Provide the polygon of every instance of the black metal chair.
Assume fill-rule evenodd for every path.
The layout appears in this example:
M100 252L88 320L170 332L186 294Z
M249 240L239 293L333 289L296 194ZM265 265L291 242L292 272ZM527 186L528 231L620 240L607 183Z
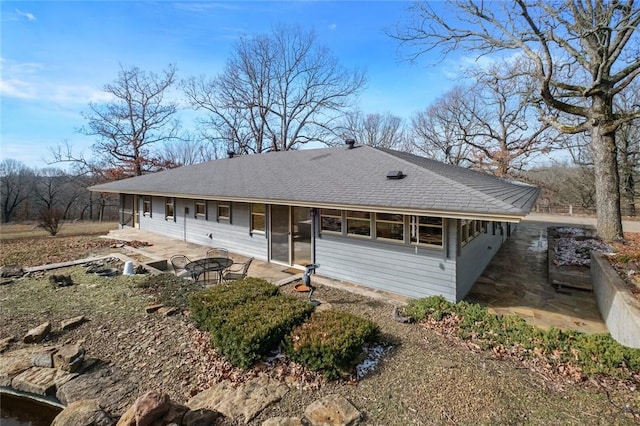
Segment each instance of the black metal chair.
M230 281L235 281L244 279L247 276L248 270L254 258L249 258L246 262L242 263L234 263L228 268L227 268L223 274L223 281L227 282Z
M206 253L206 257L209 258L227 258L229 257L228 252L228 250L224 248L211 248L213 249L209 249Z
M170 258L170 262L174 270L175 275L179 277L189 277L194 278L190 272L185 269L186 265L191 262L187 256L183 255L175 255Z

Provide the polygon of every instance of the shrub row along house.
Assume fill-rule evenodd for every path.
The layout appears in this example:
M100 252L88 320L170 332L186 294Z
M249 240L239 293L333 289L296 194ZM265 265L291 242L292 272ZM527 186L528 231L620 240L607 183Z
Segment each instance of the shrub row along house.
M529 212L538 195L538 188L497 178L402 152L349 143L344 147L267 153L256 155L236 156L94 186L89 190L120 194L122 226L130 226L206 246L224 247L233 252L289 267L318 263L320 275L411 297L441 295L455 302L463 298L510 233L512 224L517 223Z

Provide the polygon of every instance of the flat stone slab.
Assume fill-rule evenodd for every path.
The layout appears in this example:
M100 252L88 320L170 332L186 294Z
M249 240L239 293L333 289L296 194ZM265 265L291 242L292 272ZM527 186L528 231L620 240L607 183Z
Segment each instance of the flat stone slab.
M40 395L49 395L54 393L57 386L67 382L77 375L61 371L55 368L33 367L14 377L10 385L15 389Z
M235 388L231 382L226 381L219 383L195 396L188 401L186 405L192 410L196 410L200 408L205 408L217 411L237 421L243 415L245 423L249 422L265 408L271 404L278 401L288 392L289 388L281 382L266 376L262 376L251 380Z
M14 377L32 367L32 356L34 353L43 350L40 348L25 348L3 354L0 360L0 386L11 386L11 382Z
M333 394L325 397L312 403L306 408L304 413L306 418L312 426L348 426L358 424L361 414L347 399L340 395Z
M68 330L76 327L87 321L87 319L82 315L65 320L61 321L61 329L64 330Z
M68 405L53 421L51 426L77 426L81 425L104 426L109 426L113 425L113 421L100 407L97 401L93 400L81 400Z
M24 337L23 340L24 343L39 343L46 338L51 331L51 322L45 322L34 328L30 329Z
M266 420L262 424L262 426L303 426L301 419L297 417L275 417Z

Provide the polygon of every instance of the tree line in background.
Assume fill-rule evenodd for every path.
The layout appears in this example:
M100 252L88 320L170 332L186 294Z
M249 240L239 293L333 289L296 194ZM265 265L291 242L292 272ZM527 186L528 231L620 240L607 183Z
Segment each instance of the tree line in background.
M87 187L96 183L95 177L91 176L70 174L62 170L54 168L32 169L20 162L12 159L5 159L0 162L0 222L5 223L13 221L35 221L54 236L65 221L78 220L113 220L117 219L118 199L106 194L88 192Z
M633 1L571 0L552 5L544 1L487 4L470 0L450 1L461 20L448 22L427 3L414 3L409 20L388 33L408 49L407 59L417 60L425 53L441 47L443 56L459 50L477 53L479 57L507 51L510 56L492 57L486 66L477 65L465 72L464 83L452 89L406 121L390 112L366 113L356 108L357 97L367 83L364 71L343 67L332 53L318 44L315 33L296 27L277 26L268 34L240 38L220 74L179 79L173 64L158 74L123 65L115 81L103 87L110 101L90 104L84 115L88 123L78 132L96 139L89 153L76 153L70 145L61 145L53 151L54 162L73 164L73 175L98 182L123 178L218 158L228 153L249 154L297 149L308 143L341 144L347 138L378 147L399 149L505 178L517 178L544 187L540 202L548 205L564 203L587 209L596 206L599 235L607 240L622 237L621 211L635 216L640 107L640 87L635 78L640 72L640 45L637 32L640 10ZM186 105L197 115L197 131L184 131L178 118ZM533 163L560 151L572 157L547 167L532 169Z

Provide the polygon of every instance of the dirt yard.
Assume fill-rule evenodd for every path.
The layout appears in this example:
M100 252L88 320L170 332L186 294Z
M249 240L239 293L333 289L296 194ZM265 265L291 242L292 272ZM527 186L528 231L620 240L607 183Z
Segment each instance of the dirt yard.
M491 352L482 351L455 338L441 335L423 324L402 324L392 320L392 305L335 289L320 286L314 296L335 308L355 313L373 320L380 325L385 340L394 345L375 370L361 380L328 382L286 361L279 361L272 365L260 364L249 371L240 371L230 366L209 347L207 335L192 327L186 313L171 318L145 314L144 307L159 296L139 286L140 276L105 278L86 273L81 266L55 272L73 275L75 286L53 289L45 274L22 279L0 287L0 339L11 336L18 339L8 350L22 347L21 338L31 328L45 321L58 325L61 320L78 315L86 315L90 320L78 328L62 334L52 334L51 343L82 341L89 357L98 359L135 385L139 394L152 389L168 393L176 402L183 402L195 393L225 379L241 382L263 371L288 383L291 389L279 403L269 407L249 424L258 425L273 416L300 416L308 404L324 395L337 393L347 397L362 413L366 425L483 424L632 424L640 422L640 403L636 385L594 378L576 383L563 378L541 373L514 359L499 359ZM49 238L43 230L25 229L25 235L19 230L3 226L0 231L2 246L0 264L19 263L28 266L54 261L74 259L111 250L109 242L96 236L111 228L68 227L58 236ZM284 293L295 294L292 288L284 286ZM186 286L184 291L197 290Z

